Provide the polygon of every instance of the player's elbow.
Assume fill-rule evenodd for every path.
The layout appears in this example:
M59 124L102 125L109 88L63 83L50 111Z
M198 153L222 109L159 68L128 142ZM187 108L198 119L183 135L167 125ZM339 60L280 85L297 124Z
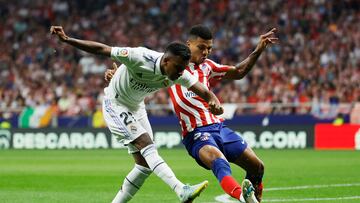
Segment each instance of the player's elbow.
M246 74L246 73L245 69L241 68L242 69L237 69L235 73L234 71L233 78L235 80L239 80L243 78Z
M245 77L243 76L247 75L241 72L238 72L233 79L235 80L239 80L243 78Z
M107 46L104 46L102 47L98 50L98 54L101 55L109 57L111 56L111 47Z
M245 74L241 74L235 79L238 80L243 79L245 76Z

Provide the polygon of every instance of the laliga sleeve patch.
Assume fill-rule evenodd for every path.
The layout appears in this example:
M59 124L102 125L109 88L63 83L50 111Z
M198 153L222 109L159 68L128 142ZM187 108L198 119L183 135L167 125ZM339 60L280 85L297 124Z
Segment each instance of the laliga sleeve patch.
M115 55L122 57L128 57L129 53L129 50L125 48L120 48L122 49L117 50L117 54Z

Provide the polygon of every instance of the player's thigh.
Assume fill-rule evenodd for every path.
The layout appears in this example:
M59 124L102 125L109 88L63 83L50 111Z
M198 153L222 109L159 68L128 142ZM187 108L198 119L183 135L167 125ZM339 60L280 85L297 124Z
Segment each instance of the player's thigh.
M196 161L199 165L206 169L210 169L212 161L216 159L217 158L225 158L219 149L216 140L214 139L214 135L210 134L209 132L199 131L195 131L188 134L187 135L183 140L183 144L184 144L188 152Z
M223 142L223 151L225 155L226 158L231 162L241 167L247 171L258 172L262 172L264 167L263 163L257 156L253 150L249 147L248 146L246 142L241 136L241 135L228 128L224 128L221 130L221 134Z
M145 159L138 150L137 152L132 153L132 155L134 159L136 164L149 168L149 167Z
M220 133L220 137L218 142L225 156L230 162L234 162L240 155L242 155L247 147L247 144L245 140L241 137L241 135L226 127L225 127L221 129Z
M140 111L136 114L137 121L146 132L142 135L139 136L134 140L128 144L129 153L133 153L137 152L141 149L145 147L150 144L153 144L153 134L151 126L147 116L146 112Z
M263 173L264 169L264 165L263 163L256 154L250 147L247 147L243 152L242 154L241 154L233 161L232 162L241 167L245 170L248 171L250 171L258 173Z
M138 121L140 124L146 131L149 135L152 140L154 139L153 137L153 133L151 125L147 116L146 111L145 114L141 110L140 115L136 115L139 117Z
M118 104L116 101L108 99L104 99L103 106L103 111L104 119L111 133L116 137L118 141L124 143L124 145L127 145L139 137L144 134L148 134L147 130L143 126L141 122L139 122L137 117L139 113L131 111L126 107ZM134 149L130 144L129 148L129 152L134 152L132 151L137 149Z

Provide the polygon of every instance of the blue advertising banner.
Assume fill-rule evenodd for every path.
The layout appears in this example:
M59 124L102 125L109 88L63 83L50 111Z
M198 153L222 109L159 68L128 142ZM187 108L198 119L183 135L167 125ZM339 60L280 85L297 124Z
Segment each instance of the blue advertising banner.
M115 137L110 134L109 130L105 128L101 129L87 128L48 128L44 129L0 129L0 149L96 149L119 148L125 148L122 144L117 141ZM262 148L266 149L270 148L283 149L295 149L312 148L314 145L314 133L313 126L271 126L267 127L257 126L239 126L229 125L230 128L240 133L252 148ZM153 130L155 143L159 147L173 148L174 147L183 147L181 140L181 135L180 128L175 125L154 125Z

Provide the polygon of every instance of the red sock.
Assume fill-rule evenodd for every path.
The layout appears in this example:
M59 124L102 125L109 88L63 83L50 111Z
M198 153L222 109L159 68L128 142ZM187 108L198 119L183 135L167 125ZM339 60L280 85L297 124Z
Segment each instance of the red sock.
M255 186L255 195L259 202L261 202L263 189L263 184L261 181L261 183L257 185L253 185Z
M231 196L237 199L240 199L241 191L241 187L235 179L231 176L224 176L220 184L224 191Z

